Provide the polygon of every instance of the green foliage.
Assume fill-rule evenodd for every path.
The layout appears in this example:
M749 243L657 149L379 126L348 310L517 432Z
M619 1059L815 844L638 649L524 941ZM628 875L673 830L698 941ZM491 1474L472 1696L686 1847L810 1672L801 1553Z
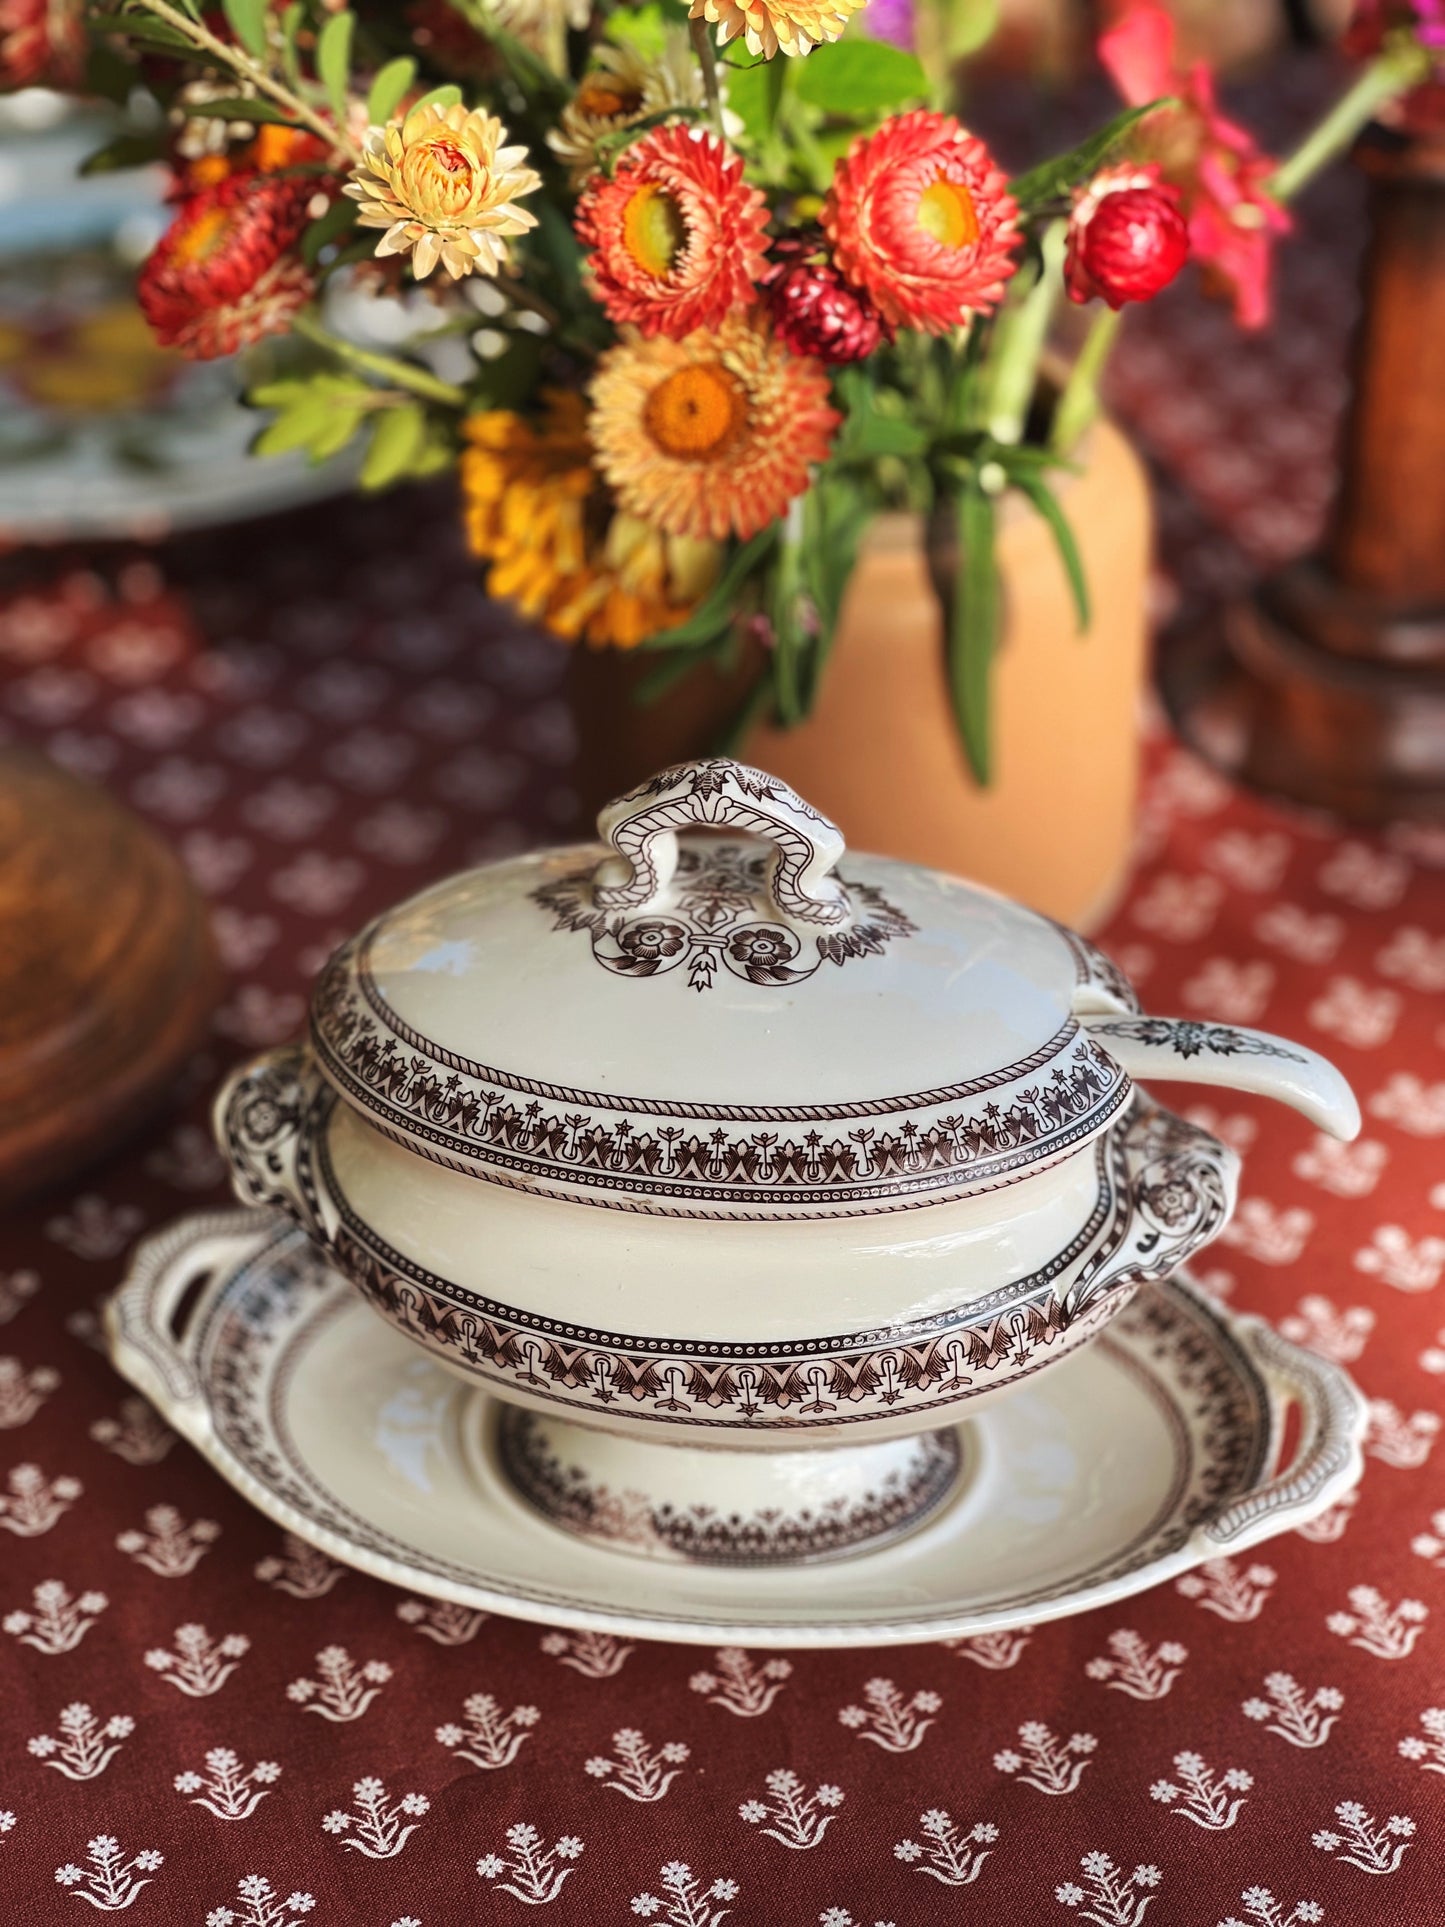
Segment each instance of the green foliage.
M356 217L356 204L349 199L339 197L327 208L326 212L311 223L302 234L300 248L303 259L308 266L315 267L322 250L351 229Z
M192 44L181 32L156 18L144 14L96 12L87 17L88 28L99 35L115 34L144 47L167 53L181 52L188 55L192 53Z
M297 125L295 118L267 100L248 95L187 102L185 111L190 118L218 118L231 121L261 124Z
M404 96L413 83L417 70L417 62L407 55L390 60L376 75L369 92L367 102L368 121L374 124L384 124L391 119Z
M447 108L460 103L462 99L462 90L459 85L449 83L434 88L417 100L410 109L407 117L409 122L413 116L432 106Z
M84 176L96 175L149 164L163 157L167 144L164 130L158 129L151 132L129 132L116 137L88 156L82 163L79 171Z
M929 90L923 67L914 55L887 44L856 37L817 46L798 67L791 84L799 100L826 113L861 119L873 119L926 98Z
M1085 181L1107 161L1133 128L1146 116L1178 103L1169 95L1145 105L1126 109L1093 136L1065 154L1054 158L1015 178L1010 184L1010 192L1025 215L1032 215L1065 196L1071 189Z
M671 629L651 636L640 646L647 650L682 649L700 651L715 643L731 629L737 616L739 596L745 584L767 561L780 540L780 529L775 523L735 548L712 591L687 620Z
M352 374L322 370L265 382L251 391L247 400L256 407L274 411L274 419L254 438L253 453L264 456L301 452L316 466L338 455L364 434L369 439L358 477L363 489L378 490L448 467L453 453L449 437L437 427L422 401L379 389Z
M228 25L246 51L258 59L263 58L267 50L267 0L221 0L222 10Z
M1078 631L1082 634L1090 627L1092 618L1086 575L1073 532L1053 491L1036 472L1016 471L1010 479L1030 501L1052 532L1074 601Z
M936 543L931 545L935 578L947 615L947 663L950 697L968 764L978 784L988 786L992 775L991 686L999 614L995 538L995 505L974 473L963 482L951 505L954 541L939 554Z
M727 105L742 121L746 138L755 143L765 140L773 129L787 76L787 62L781 59L737 69L730 73L727 82Z
M344 124L347 115L350 69L351 47L355 26L355 16L348 11L329 15L318 36L316 51L317 73L325 89L329 103L338 122Z

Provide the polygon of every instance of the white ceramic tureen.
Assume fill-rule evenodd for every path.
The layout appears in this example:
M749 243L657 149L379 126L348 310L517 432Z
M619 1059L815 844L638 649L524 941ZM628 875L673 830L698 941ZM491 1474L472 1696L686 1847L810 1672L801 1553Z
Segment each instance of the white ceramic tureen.
M283 1206L390 1325L495 1399L491 1448L515 1491L561 1527L622 1549L718 1564L796 1562L874 1546L919 1524L965 1476L966 1415L1070 1352L1220 1231L1233 1208L1238 1160L1216 1138L1146 1099L1132 1081L1142 1075L1226 1085L1283 1099L1341 1138L1357 1132L1358 1108L1340 1073L1307 1049L1233 1026L1145 1017L1117 968L1077 935L971 884L887 859L845 853L840 832L775 777L715 759L667 770L603 811L596 844L521 857L446 880L381 917L334 956L314 993L309 1043L272 1053L233 1077L217 1100L217 1130L244 1200Z

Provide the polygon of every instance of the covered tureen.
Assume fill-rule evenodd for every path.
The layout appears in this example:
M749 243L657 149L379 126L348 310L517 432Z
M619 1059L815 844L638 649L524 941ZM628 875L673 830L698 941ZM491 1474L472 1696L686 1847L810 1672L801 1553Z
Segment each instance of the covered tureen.
M652 1555L729 1563L821 1558L877 1544L917 1525L968 1475L968 1412L1060 1360L1114 1317L1142 1281L1163 1277L1222 1229L1234 1204L1237 1159L1210 1134L1153 1104L1133 1083L1141 1075L1227 1085L1283 1099L1341 1138L1358 1131L1358 1107L1339 1072L1306 1048L1231 1026L1145 1017L1118 969L1078 935L972 884L888 859L846 853L838 830L777 779L728 760L667 769L602 812L599 844L523 856L445 880L378 919L334 956L315 990L308 1043L272 1053L233 1077L217 1101L217 1130L242 1198L290 1211L387 1322L493 1398L488 1441L521 1498L564 1528Z

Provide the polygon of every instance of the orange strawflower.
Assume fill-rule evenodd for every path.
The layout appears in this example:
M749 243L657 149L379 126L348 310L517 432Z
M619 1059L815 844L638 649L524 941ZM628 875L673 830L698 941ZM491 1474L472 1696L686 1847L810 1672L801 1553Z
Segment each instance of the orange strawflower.
M677 340L697 328L714 328L730 310L751 302L754 284L765 270L767 209L763 194L743 182L743 162L716 137L679 125L656 128L627 149L610 180L599 172L590 178L575 213L576 233L591 250L590 271L595 295L614 323L636 325L647 337L660 333Z
M857 139L837 167L821 216L837 267L848 281L865 291L890 324L940 334L966 322L973 313L993 309L1016 265L1012 257L1018 241L1017 210L1002 174L983 145L950 116L921 109L889 120L875 134Z
M776 518L807 488L810 468L825 459L839 417L830 405L828 376L818 363L792 356L756 315L729 315L715 331L700 330L681 341L626 339L603 357L590 388L593 410L589 425L598 463L625 511L668 534L720 540L731 534L746 540Z
M841 38L850 18L867 0L692 0L689 18L705 20L718 26L717 41L721 47L742 33L751 54L770 59L780 51L789 56L805 55L816 45Z
M671 540L625 516L615 515L593 461L582 400L577 394L555 391L546 394L544 422L537 428L512 411L490 411L468 418L460 467L466 535L472 552L489 562L487 589L564 639L628 648L684 619L716 575L720 553L715 544Z
M253 175L234 176L182 199L174 220L142 267L136 284L140 306L160 342L198 360L228 355L264 336L284 331L293 314L311 298L315 284L311 273L291 250L310 220L309 204L316 192L316 183L302 179Z

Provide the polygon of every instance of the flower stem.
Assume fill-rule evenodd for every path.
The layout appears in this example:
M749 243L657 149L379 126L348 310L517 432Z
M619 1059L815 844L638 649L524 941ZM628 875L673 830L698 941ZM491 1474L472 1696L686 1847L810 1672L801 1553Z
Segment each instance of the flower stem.
M240 46L222 40L201 22L165 0L138 0L141 7L245 79L348 160L353 167L361 164L361 151L349 136L268 71L264 64Z
M698 16L689 20L689 32L692 45L700 64L705 97L714 131L720 138L724 136L723 115L715 51L708 23Z
M456 409L465 408L467 399L465 391L408 362L358 346L332 334L308 311L302 311L292 322L293 332L350 366L444 406Z
M1066 227L1062 220L1051 222L1041 238L1041 263L1034 283L1000 314L991 348L986 423L987 430L999 443L1016 444L1021 440L1037 382L1038 365L1060 286Z
M1391 44L1364 67L1352 85L1270 177L1266 189L1279 204L1287 203L1320 171L1345 151L1384 105L1429 77L1432 66L1430 53L1411 38Z
M1099 386L1102 374L1122 322L1122 312L1105 305L1095 317L1069 373L1056 406L1051 435L1053 453L1068 457L1100 411Z

